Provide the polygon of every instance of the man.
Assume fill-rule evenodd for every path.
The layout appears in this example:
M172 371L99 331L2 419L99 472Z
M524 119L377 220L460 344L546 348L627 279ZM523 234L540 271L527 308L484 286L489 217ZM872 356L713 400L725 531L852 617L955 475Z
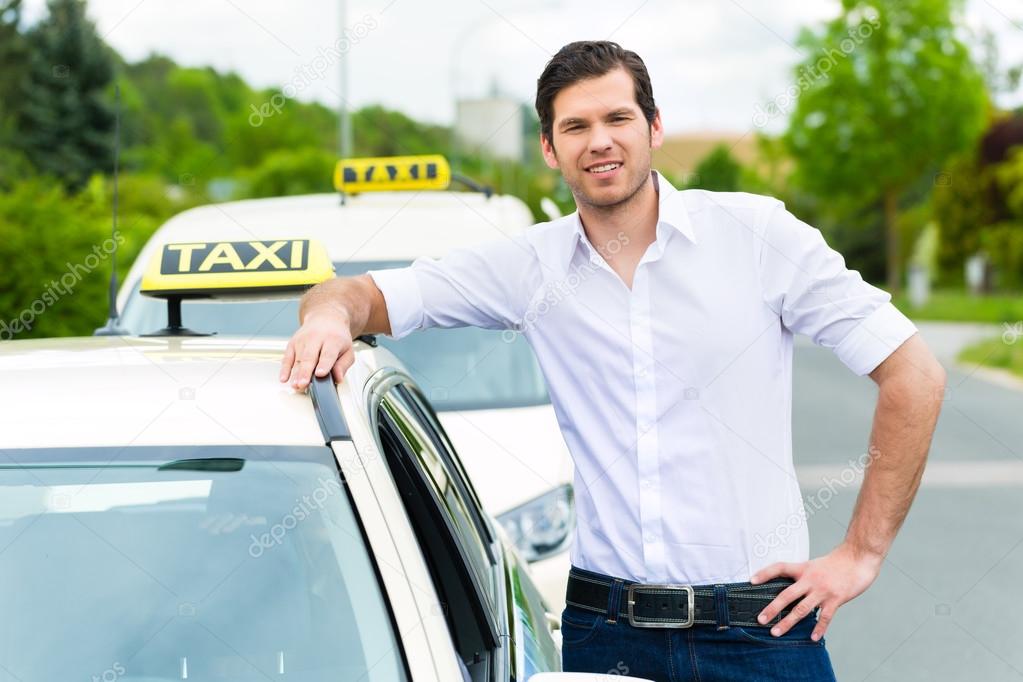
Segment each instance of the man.
M549 167L559 169L577 201L578 212L516 236L452 252L441 260L418 259L411 267L328 281L312 289L301 302L301 326L288 345L279 378L302 390L314 374L341 380L353 361L352 337L381 332L397 338L426 327L474 326L521 331L531 344L545 375L564 436L574 459L578 518L563 626L563 657L565 670L623 673L656 680L835 679L822 637L838 608L872 584L916 493L940 407L946 373L886 293L864 282L823 239L819 231L797 220L775 199L747 194L678 191L650 167L652 151L662 144L663 131L646 68L638 55L609 42L575 42L560 49L540 75L536 100L543 155ZM845 540L829 554L809 561L805 514L791 456L792 333L808 334L858 375L870 375L880 389L861 491Z

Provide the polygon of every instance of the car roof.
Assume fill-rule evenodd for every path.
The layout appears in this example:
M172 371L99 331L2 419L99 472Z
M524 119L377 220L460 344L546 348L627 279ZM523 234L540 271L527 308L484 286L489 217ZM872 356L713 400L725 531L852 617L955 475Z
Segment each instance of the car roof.
M0 428L4 448L171 445L324 445L325 441L309 396L279 382L277 376L286 341L260 338L250 339L224 337L91 337L10 341L0 345ZM357 343L356 364L374 363L385 351Z

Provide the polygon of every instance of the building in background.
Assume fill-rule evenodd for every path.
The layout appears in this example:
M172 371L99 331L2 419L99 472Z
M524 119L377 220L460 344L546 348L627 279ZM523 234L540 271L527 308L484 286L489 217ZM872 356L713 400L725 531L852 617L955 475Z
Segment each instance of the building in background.
M525 105L517 99L497 94L479 99L461 99L456 102L455 134L461 151L487 156L493 159L520 162L526 158L525 150L528 115Z

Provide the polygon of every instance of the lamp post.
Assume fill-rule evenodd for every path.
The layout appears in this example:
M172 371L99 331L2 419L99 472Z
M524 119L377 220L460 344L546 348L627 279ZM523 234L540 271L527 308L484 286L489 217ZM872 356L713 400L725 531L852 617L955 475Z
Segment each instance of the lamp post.
M340 97L338 150L339 158L348 158L352 149L352 131L350 114L348 110L349 95L348 90L349 83L348 60L351 50L341 55L340 64ZM347 8L347 0L340 0L339 7L341 38L344 38L346 28Z

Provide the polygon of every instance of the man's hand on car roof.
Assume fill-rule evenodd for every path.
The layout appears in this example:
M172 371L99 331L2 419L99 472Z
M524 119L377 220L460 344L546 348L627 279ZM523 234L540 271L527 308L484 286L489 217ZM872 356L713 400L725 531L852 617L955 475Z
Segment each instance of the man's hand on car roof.
M292 388L303 391L309 384L314 373L318 377L323 377L332 371L335 383L341 383L345 373L354 363L355 357L349 320L345 314L337 308L324 306L310 311L306 314L301 327L288 342L281 365L279 379L282 383L290 381Z

